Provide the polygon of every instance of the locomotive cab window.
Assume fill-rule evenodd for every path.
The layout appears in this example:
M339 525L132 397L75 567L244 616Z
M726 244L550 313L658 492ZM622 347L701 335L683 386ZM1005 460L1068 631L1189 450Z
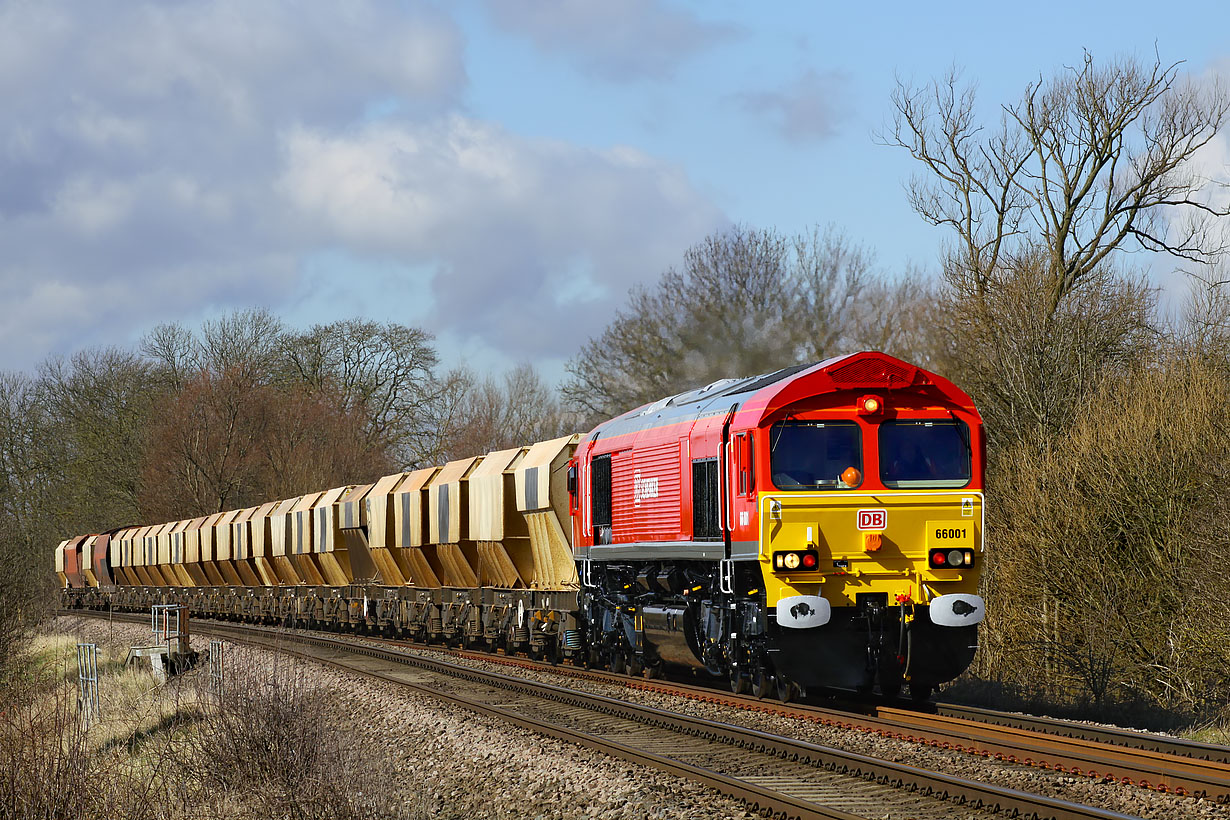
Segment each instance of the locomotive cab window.
M854 467L861 476L863 467L861 433L859 426L851 422L786 420L773 424L770 433L770 471L773 484L780 490L797 490L848 487L841 479L842 473Z
M889 421L879 425L879 446L881 477L885 486L891 488L908 488L917 487L942 488L965 487L971 479L971 457L968 428L964 423L944 420L930 421Z

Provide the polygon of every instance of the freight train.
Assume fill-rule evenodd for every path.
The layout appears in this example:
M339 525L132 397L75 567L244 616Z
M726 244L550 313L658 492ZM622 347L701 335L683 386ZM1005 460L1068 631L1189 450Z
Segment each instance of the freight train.
M579 434L384 477L370 485L342 487L194 519L65 539L54 552L66 607L137 609L178 602L200 616L391 635L580 664L649 677L673 666L727 681L732 690L787 700L823 689L925 697L972 662L986 606L978 593L984 533L983 478L985 443L980 417L969 397L945 378L879 352L862 352L743 379L726 379L645 405Z

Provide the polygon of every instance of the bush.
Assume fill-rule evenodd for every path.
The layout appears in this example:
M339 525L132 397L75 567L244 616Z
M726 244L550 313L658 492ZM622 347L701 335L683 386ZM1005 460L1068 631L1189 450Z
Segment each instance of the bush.
M303 667L276 663L270 664L229 657L227 688L217 705L207 709L201 723L174 745L174 764L182 773L180 802L199 806L213 817L232 817L244 805L254 817L294 820L349 820L415 817L415 809L400 804L395 786L399 779L381 750L368 754L365 734L346 724L339 713L338 695L306 681Z
M1056 698L1107 703L1140 702L1166 709L1204 715L1224 704L1230 691L1230 628L1222 595L1230 578L1230 509L1225 494L1230 471L1221 455L1230 450L1230 409L1223 396L1226 374L1223 361L1173 352L1150 363L1109 373L1088 396L1070 429L1044 442L1023 442L1000 453L995 467L996 509L988 536L987 594L995 601L990 627L996 668L983 670L1008 682L1046 687ZM1037 669L1050 673L1039 681Z

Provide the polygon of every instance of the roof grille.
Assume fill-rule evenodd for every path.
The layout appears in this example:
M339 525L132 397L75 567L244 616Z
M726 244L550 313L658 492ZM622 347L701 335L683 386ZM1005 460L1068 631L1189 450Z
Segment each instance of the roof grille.
M850 387L857 386L882 387L903 386L909 384L913 379L915 368L876 358L862 358L838 367L830 371L830 376L837 385Z

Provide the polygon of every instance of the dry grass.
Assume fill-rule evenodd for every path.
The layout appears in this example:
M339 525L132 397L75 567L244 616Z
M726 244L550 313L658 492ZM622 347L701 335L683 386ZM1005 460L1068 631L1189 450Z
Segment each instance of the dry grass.
M1230 746L1230 719L1195 727L1183 734L1190 739L1201 742L1226 746Z
M208 670L198 669L161 685L144 667L125 667L126 645L114 641L99 645L100 719L86 727L77 708L76 637L48 633L33 640L19 664L17 683L0 694L0 817L67 820L181 818L195 820L230 818L397 820L426 816L422 808L399 790L397 772L362 727L349 726L330 693L312 683L301 665L271 662L230 647L228 687L221 699L208 689Z

